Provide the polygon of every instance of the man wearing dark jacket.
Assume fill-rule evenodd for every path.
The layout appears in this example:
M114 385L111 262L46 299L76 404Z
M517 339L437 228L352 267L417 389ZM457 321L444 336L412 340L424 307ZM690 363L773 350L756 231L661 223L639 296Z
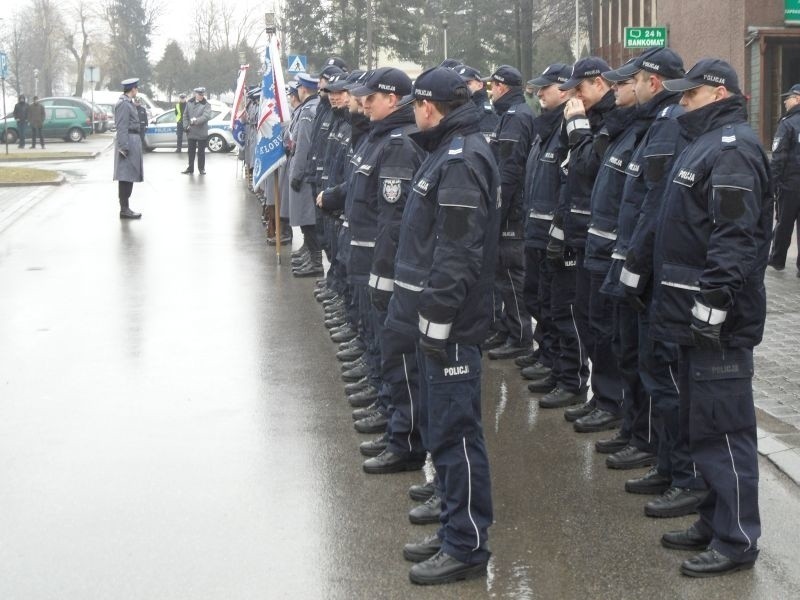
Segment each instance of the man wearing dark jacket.
M800 235L800 170L798 166L800 162L800 84L794 84L784 96L784 105L787 111L780 121L773 141L771 167L773 187L777 200L777 222L774 233L773 245L769 265L779 271L785 267L785 262L793 231L796 224ZM800 255L797 257L797 276L800 277Z
M13 112L13 116L17 123L18 137L18 144L19 148L25 148L25 137L27 124L29 116L29 106L24 95L20 95L18 101L15 105Z
M567 101L565 108L565 131L568 138L569 152L564 185L561 186L559 204L554 216L546 255L554 267L553 293L557 295L557 301L570 307L572 326L578 333L580 362L585 364L587 351L592 361L591 381L594 395L591 401L576 409L568 409L564 416L571 421L588 414L596 407L605 410L612 417L603 426L612 428L619 423L619 413L622 394L621 383L611 349L605 346L595 347L589 322L591 275L583 264L591 214L591 195L606 149L595 143L595 137L603 128L606 114L615 107L615 96L608 83L600 74L611 70L605 61L597 57L586 57L575 63L570 80L560 86L562 90L575 89L575 96ZM568 406L585 399L585 389L581 388L578 393L557 388L540 400L540 405L552 407Z
M524 279L524 226L523 185L526 161L534 136L534 116L522 93L522 76L516 68L503 64L488 78L492 83L494 107L500 119L491 141L501 175L502 187L502 199L501 210L502 220L495 288L503 303L501 331L508 332L504 345L491 349L488 354L490 359L511 359L528 352L532 344L532 324L523 299Z
M29 107L29 120L31 127L31 148L35 148L37 136L39 137L41 149L45 148L43 133L43 127L46 116L44 106L38 102L38 96L33 96L33 102Z
M436 68L423 72L414 83L414 110L417 124L422 131L414 139L430 153L414 177L402 223L393 277L395 285L386 326L398 334L416 339L423 440L433 460L442 494L442 517L440 531L421 542L404 546L404 558L417 563L410 571L410 581L419 584L438 584L485 575L490 554L487 543L487 529L493 523L489 468L481 421L481 359L479 345L488 331L491 314L491 297L500 225L498 205L500 180L493 154L479 130L477 115L460 75L448 69Z
M673 165L665 192L654 249L655 285L650 333L654 339L678 343L681 351L679 379L681 415L687 415L691 456L710 487L709 495L698 506L699 520L686 530L664 533L661 543L670 548L702 551L681 564L681 573L694 577L707 577L751 568L757 559L761 529L758 502L758 462L755 412L752 393L753 349L762 339L766 314L764 274L768 257L773 215L773 204L767 156L747 121L746 102L739 87L737 74L726 61L703 58L681 79L664 81L665 89L684 93L680 103L688 112L677 118L689 143Z
M489 142L499 122L499 117L495 112L486 90L486 85L480 75L479 71L471 67L463 65L455 68L456 72L461 76L471 94L471 99L477 110L479 115L479 124L480 130Z

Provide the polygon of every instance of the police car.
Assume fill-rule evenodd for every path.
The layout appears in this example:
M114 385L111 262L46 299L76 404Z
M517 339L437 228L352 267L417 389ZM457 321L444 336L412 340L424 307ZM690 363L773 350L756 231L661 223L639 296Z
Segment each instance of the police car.
M212 152L227 152L234 148L235 144L230 125L231 108L225 104L217 101L208 101L212 108L212 117L208 124L209 135L207 145L208 150ZM176 111L172 109L163 113L155 118L147 127L145 131L145 150L149 152L157 148L168 148L174 150L177 146L177 134ZM182 143L187 144L186 133Z

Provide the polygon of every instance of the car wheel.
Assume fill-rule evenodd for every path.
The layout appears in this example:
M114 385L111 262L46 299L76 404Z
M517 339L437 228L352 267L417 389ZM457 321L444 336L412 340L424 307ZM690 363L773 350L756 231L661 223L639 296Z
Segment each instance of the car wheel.
M219 135L215 134L210 136L207 143L207 147L210 151L215 153L224 152L228 152L228 147L227 143L223 137Z
M68 133L68 137L69 141L74 142L79 142L84 139L85 135L82 129L77 127L73 127L75 128L70 129Z
M18 132L14 129L8 129L6 135L6 139L7 143L12 144L17 142L18 138Z
M146 153L149 153L154 151L155 149L155 147L151 146L146 143L143 143L143 148Z

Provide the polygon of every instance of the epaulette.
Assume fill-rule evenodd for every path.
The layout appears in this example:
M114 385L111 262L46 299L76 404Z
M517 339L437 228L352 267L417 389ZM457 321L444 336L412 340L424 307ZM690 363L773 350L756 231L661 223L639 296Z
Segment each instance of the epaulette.
M483 109L485 113L489 113L490 114L494 112L493 108L491 104L491 103L488 102L483 104Z
M723 149L728 149L737 147L737 139L734 126L731 123L723 127L721 139Z
M462 155L464 146L464 136L455 136L452 140L448 152L448 156L453 157Z

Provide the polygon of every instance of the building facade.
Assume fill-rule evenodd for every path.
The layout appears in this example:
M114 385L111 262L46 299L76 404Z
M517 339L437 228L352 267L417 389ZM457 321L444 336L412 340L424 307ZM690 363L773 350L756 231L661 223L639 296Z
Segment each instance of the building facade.
M668 44L684 58L687 69L702 57L715 57L727 60L739 74L743 92L749 99L749 116L751 124L768 148L783 108L780 94L796 83L800 83L800 0L717 0L713 2L698 2L683 0L594 0L593 53L603 57L613 66L618 66L641 51L624 49L624 27L667 27Z

